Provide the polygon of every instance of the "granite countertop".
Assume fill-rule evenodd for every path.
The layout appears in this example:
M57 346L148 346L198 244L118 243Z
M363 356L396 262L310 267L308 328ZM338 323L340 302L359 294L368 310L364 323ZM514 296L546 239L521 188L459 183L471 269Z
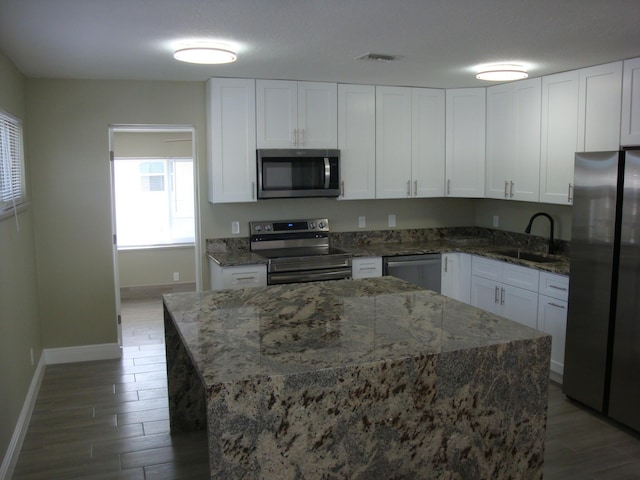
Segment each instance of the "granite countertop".
M352 253L354 257L373 256L394 256L420 254L457 252L473 254L544 271L564 275L569 275L569 259L563 255L551 256L558 261L547 263L535 262L501 255L499 251L514 250L515 246L505 245L496 245L479 242L477 243L471 242L467 244L463 241L458 241L451 239L416 242L398 242L374 243L363 245L341 245L340 248ZM209 258L224 266L236 266L254 264L267 264L267 259L247 250L231 250L209 253Z
M205 385L211 385L262 376L288 375L412 356L435 354L542 337L546 334L413 285L392 276L355 281L347 280L263 287L250 289L168 294L164 295L164 303Z

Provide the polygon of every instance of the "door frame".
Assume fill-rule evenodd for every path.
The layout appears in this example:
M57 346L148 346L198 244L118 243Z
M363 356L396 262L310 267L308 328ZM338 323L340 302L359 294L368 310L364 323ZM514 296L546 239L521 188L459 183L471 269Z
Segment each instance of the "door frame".
M122 347L121 303L119 273L118 257L115 200L115 187L113 137L115 133L183 133L187 132L191 134L192 149L194 196L194 252L196 291L202 291L202 265L200 260L202 255L201 228L199 194L199 164L196 153L197 141L195 125L145 124L140 125L120 124L109 125L109 155L111 198L111 224L112 242L114 285L116 308L116 320L118 340L118 344Z

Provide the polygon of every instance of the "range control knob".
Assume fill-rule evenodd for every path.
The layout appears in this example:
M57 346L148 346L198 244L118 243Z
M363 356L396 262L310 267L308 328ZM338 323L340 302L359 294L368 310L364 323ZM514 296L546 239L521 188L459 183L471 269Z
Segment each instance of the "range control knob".
M315 222L310 222L309 225L309 229L315 229L316 227L316 226Z
M254 231L259 232L262 230L262 229L261 225L255 225L254 227Z
M326 226L325 222L321 221L322 222L319 222L318 226L320 229L324 229Z
M271 229L271 225L267 224L264 226L264 230L266 231L270 231Z

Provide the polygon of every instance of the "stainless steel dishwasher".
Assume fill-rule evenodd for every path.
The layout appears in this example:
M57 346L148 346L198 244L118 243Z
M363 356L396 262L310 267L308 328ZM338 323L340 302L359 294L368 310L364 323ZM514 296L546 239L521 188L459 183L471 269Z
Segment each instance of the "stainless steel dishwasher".
M420 254L414 255L384 257L384 275L391 275L427 289L440 293L441 291L441 254Z

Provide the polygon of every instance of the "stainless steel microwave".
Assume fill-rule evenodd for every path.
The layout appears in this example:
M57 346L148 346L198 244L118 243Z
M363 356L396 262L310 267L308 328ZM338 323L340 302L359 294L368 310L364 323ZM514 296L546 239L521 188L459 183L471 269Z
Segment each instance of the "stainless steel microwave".
M339 162L339 150L335 149L257 149L257 199L308 197L336 197L340 195Z

